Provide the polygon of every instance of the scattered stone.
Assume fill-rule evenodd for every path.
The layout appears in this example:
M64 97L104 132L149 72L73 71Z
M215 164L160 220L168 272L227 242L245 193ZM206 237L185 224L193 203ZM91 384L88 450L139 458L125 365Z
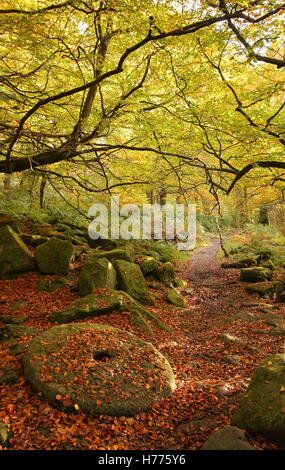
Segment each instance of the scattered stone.
M276 328L275 329L268 332L266 333L271 336L274 336L279 337L277 336L284 337L285 335L285 329L283 328L278 328L280 327Z
M245 268L255 266L257 265L257 261L255 257L247 257L249 258L244 258L237 261L229 262L225 262L221 264L221 267L226 269L229 268Z
M142 300L148 296L147 286L144 277L140 268L137 264L129 262L124 260L115 260L114 264L117 274L118 284L119 288L128 293L129 295L138 300Z
M278 281L272 281L270 282L259 282L252 285L250 285L246 287L246 291L250 293L257 293L262 297L273 298L284 290L284 284Z
M241 269L241 273L240 280L242 281L254 283L259 282L270 280L272 278L272 274L271 270L261 267L254 267L252 268L243 268Z
M171 394L175 386L174 374L168 361L151 344L128 332L106 325L78 323L67 325L62 325L47 330L29 344L23 360L25 377L35 391L48 400L50 404L68 411L78 410L93 415L131 416L147 411L152 404Z
M196 312L190 309L184 308L180 311L184 314L188 316L196 317L200 315Z
M230 334L224 333L222 333L216 338L220 341L224 343L233 343L243 345L245 344L243 340L240 338Z
M40 280L37 287L39 291L46 292L52 292L72 282L72 278L70 277L64 277L60 276L62 277L57 277L50 279L45 279L43 276Z
M72 243L66 240L60 240L53 238L47 242L37 247L35 252L36 260L37 265L39 270L44 273L51 274L67 274L68 272L69 266L73 252Z
M241 429L234 426L227 426L213 433L210 437L204 444L200 450L255 450L253 446L251 446L245 436L245 432Z
M3 375L0 375L0 385L11 385L17 382L19 378L19 376L16 372L9 370L7 371L5 371Z
M43 236L39 235L35 235L23 233L22 233L20 234L19 235L21 239L22 239L24 243L33 247L36 247L48 241L48 237Z
M239 405L233 417L232 424L257 435L261 435L275 440L284 446L285 440L285 366L283 354L276 354L265 359L255 370L248 388Z
M0 444L2 447L6 447L8 443L9 437L9 430L7 425L3 423L0 422Z
M277 327L285 327L285 322L283 318L271 312L267 313L266 312L263 316L263 319L267 325Z
M149 256L139 256L135 258L135 263L139 265L142 272L145 275L149 274L154 271L158 268L160 264L158 260L156 258Z
M125 312L130 312L130 322L139 328L151 334L153 333L153 331L149 321L154 323L160 328L172 331L165 324L150 311L146 309L138 302L126 293L126 292L109 289L101 289L75 301L62 310L54 312L50 315L49 320L52 322L65 323L72 322L76 320L105 314L115 311Z
M81 319L109 313L113 311L120 310L123 304L123 297L120 292L110 289L101 289L100 291L88 294L82 298L76 300L63 309L53 312L48 319L52 322L66 323Z
M106 258L112 262L118 259L127 261L132 262L133 260L131 255L129 251L121 249L113 249L115 250L107 251L94 251L91 255L95 258Z
M193 433L193 430L202 428L215 429L217 426L217 422L216 418L208 417L204 418L189 421L185 423L178 425L176 429L177 429L178 433L189 434Z
M237 355L226 355L222 357L221 356L221 361L231 365L240 365L241 363L241 357Z
M166 262L166 263L161 264L156 270L152 272L150 276L154 279L157 280L162 283L169 287L173 287L172 281L175 279L175 271L173 266L170 262Z
M95 258L90 254L85 260L82 268L80 272L79 281L79 292L81 296L85 296L95 289L103 288L105 287L114 289L116 286L116 272L113 266L107 258Z
M10 226L4 226L0 228L0 279L10 279L27 272L35 270L35 262L33 257L31 253L23 242L18 235L14 232Z
M185 307L186 305L186 300L174 289L172 289L167 292L166 300L170 303L178 307Z
M0 317L0 320L7 324L13 324L17 325L23 323L27 320L28 316L27 315L23 315L15 317L12 317L8 315L4 315Z
M118 246L118 240L104 239L98 238L100 239L94 239L90 238L89 234L87 232L86 237L87 241L89 246L92 248L97 248L101 247L104 250L113 250L117 248Z
M172 282L173 286L176 287L185 287L185 285L187 285L186 281L183 280L177 277L175 277Z

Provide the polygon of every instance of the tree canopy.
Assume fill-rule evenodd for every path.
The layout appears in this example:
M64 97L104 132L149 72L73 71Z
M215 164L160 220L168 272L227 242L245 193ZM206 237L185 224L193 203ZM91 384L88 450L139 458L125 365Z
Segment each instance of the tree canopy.
M40 1L6 1L2 2L0 13L1 36L0 55L0 127L1 149L0 172L10 174L31 170L52 182L61 181L67 186L91 192L111 191L122 186L143 185L149 190L156 185L162 188L165 182L182 192L207 187L215 199L219 193L228 194L243 177L255 188L257 176L263 184L284 188L284 103L282 95L284 90L284 3L272 0L251 1L197 0L145 0L138 2L132 0Z

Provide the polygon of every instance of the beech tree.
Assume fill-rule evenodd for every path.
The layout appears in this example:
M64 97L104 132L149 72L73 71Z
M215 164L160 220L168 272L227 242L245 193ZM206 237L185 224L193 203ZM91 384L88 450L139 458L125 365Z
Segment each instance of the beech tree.
M12 1L6 0L0 10L0 24L2 35L0 49L0 172L6 174L33 171L52 183L58 180L91 192L109 191L124 185L156 184L163 179L176 178L183 192L207 184L215 198L218 191L230 193L233 187L253 171L263 177L262 169L277 169L271 176L271 184L283 183L284 126L282 120L284 112L282 71L285 65L282 22L285 6L282 2L270 0L252 1L197 0L193 1L145 0L139 2L132 0L77 0L61 2Z

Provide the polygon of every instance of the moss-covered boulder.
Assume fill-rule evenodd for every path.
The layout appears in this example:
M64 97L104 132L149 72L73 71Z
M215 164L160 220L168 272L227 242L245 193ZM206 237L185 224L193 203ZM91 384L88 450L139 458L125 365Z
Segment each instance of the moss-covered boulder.
M76 300L62 310L56 311L50 315L49 320L53 322L65 323L80 319L86 318L92 316L107 314L113 311L120 310L123 304L123 295L118 291L110 289L101 289L96 292L91 293L81 298Z
M127 250L119 249L109 250L111 251L102 250L94 251L92 254L93 257L98 259L101 258L105 258L111 261L112 262L117 259L124 260L131 262L133 261L133 259L129 251Z
M241 281L250 282L252 283L266 281L271 279L272 277L272 272L270 269L262 267L255 267L251 268L245 268L241 269L241 274L240 279Z
M118 240L104 239L99 238L99 239L91 239L88 233L86 233L86 239L90 248L97 248L101 247L104 250L113 250L117 248L118 246Z
M96 291L76 300L62 310L53 312L48 319L52 322L65 323L72 322L76 320L120 311L123 314L129 313L130 322L138 328L151 334L153 334L152 323L162 329L166 329L170 330L157 316L134 299L125 292L105 288L96 290Z
M94 258L92 255L86 258L83 266L80 272L79 283L79 292L82 297L90 293L92 290L106 287L114 289L116 285L116 272L113 266L107 258Z
M166 298L168 302L178 307L185 307L186 305L186 301L175 289L171 289L171 290L167 292L167 294Z
M31 342L28 347L23 359L25 377L37 393L41 393L42 397L48 400L50 404L68 411L79 410L93 415L131 416L147 411L152 404L170 395L175 387L175 380L170 364L151 344L144 341L132 334L107 325L91 325L84 323L58 326L46 331L37 339Z
M6 225L7 226L0 227L0 279L9 279L17 276L24 273L34 270L36 268L34 259L31 253L23 242L18 235L14 232L10 226Z
M4 447L6 447L8 443L11 432L10 434L8 427L5 423L1 423L0 421L0 445Z
M126 261L121 259L114 261L114 266L116 270L117 274L118 284L119 288L126 292L134 298L138 300L142 300L147 297L148 293L145 279L140 268L137 264Z
M44 273L55 274L67 274L68 272L70 261L72 257L73 252L72 243L66 240L60 240L52 238L45 243L37 247L35 255L37 264L39 271Z
M285 445L285 366L283 354L277 354L269 357L262 362L255 370L248 388L239 405L233 417L232 423L236 426L258 435L262 435L276 440Z
M139 265L141 270L144 275L146 275L154 271L159 267L160 263L157 259L151 256L137 256L134 261L135 261L135 263Z
M213 433L207 440L202 447L201 450L256 450L253 446L252 447L245 436L245 432L241 429L234 426L227 426Z
M37 235L22 233L19 235L22 240L23 240L24 243L33 247L36 247L48 241L48 237L46 237L39 235Z
M278 297L282 292L284 289L284 283L283 283L279 281L269 281L267 282L263 282L255 283L246 287L246 291L250 293L258 293L261 297L272 298Z
M173 287L172 282L175 278L175 271L173 266L170 261L165 263L161 264L156 270L151 273L151 278L158 281L163 283L164 284L169 287Z
M73 277L71 276L65 277L67 276L57 276L50 278L46 278L42 276L39 282L37 287L39 291L46 292L52 292L64 286L69 284L73 281Z
M257 261L256 257L246 257L248 258L244 258L236 260L232 260L224 262L221 265L222 268L243 268L252 267L257 265Z

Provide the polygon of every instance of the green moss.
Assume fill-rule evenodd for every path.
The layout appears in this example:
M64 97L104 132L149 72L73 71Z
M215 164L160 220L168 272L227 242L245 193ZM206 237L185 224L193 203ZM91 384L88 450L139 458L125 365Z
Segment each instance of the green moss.
M123 302L123 297L120 292L109 289L102 289L95 293L91 293L81 298L76 300L62 310L53 312L48 319L52 322L67 323L76 320L93 316L105 314L121 309Z
M264 281L269 280L272 278L272 271L269 269L262 267L254 267L252 268L243 268L241 269L241 273L240 280L242 281L255 283L256 282L260 282Z
M51 274L68 274L69 265L73 252L72 244L70 241L54 239L52 238L45 243L37 247L35 255L38 268L41 272Z
M119 288L126 292L134 298L138 300L144 299L148 294L146 283L144 277L140 268L137 264L133 263L123 260L117 260L113 262L117 273L118 284Z
M285 365L282 354L277 354L269 357L262 362L255 370L249 386L238 407L232 420L233 424L252 433L269 437L285 444L285 394L282 389L285 388Z
M113 289L116 285L116 273L110 261L106 258L95 258L91 255L86 258L83 266L80 272L79 283L79 292L81 296L89 294L92 290L100 288L108 287Z
M168 302L178 307L182 307L182 308L186 306L186 300L174 289L170 289L172 290L168 291L166 298Z
M133 258L128 250L118 249L113 249L115 250L107 251L103 251L99 250L92 253L93 258L105 258L111 261L118 259L127 261L132 262Z
M172 282L175 278L175 271L173 266L170 262L166 262L161 265L154 271L150 274L151 278L160 282L161 282L166 285L166 286L173 287Z
M34 259L31 253L23 242L17 234L9 226L5 226L0 228L0 279L9 279L26 272L30 271L35 270L35 264Z
M284 284L279 281L273 281L269 282L263 282L255 283L246 287L246 291L250 293L257 293L262 297L273 298L284 290Z
M74 404L88 414L97 415L130 416L147 411L152 404L171 394L175 386L174 375L168 362L151 344L144 341L132 334L107 325L78 323L59 326L46 331L37 339L31 342L28 347L23 359L25 377L36 392L40 392L52 405L68 411L74 411ZM108 360L99 361L103 356ZM68 403L64 398L69 396Z

